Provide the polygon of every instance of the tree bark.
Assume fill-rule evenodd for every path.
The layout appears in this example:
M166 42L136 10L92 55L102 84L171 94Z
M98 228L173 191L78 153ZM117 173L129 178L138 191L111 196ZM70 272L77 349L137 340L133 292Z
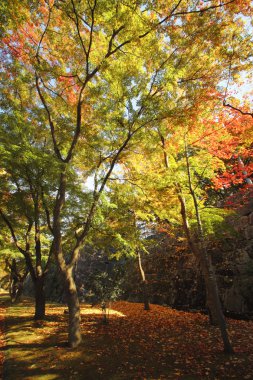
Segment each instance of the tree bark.
M234 352L228 336L225 318L222 309L216 279L213 266L210 259L204 251L200 255L200 263L204 277L206 287L207 297L207 301L208 307L211 313L211 318L218 327L219 327L224 347L224 352L230 354Z
M45 300L44 281L44 276L41 276L37 277L34 284L35 290L35 312L34 319L37 320L44 320L45 318Z
M82 341L81 331L80 324L80 305L77 290L73 276L73 268L66 270L64 274L65 276L65 286L67 302L69 313L69 321L68 342L70 347L75 348L79 346Z
M148 285L147 281L143 281L142 284L143 294L144 310L150 310L149 299Z
M210 321L219 327L224 345L224 352L229 354L233 353L233 349L229 339L228 333L227 331L225 318L222 310L222 306L220 300L216 277L215 274L211 259L207 251L204 239L205 239L201 220L197 198L192 183L192 178L189 159L187 139L185 134L185 154L189 187L190 192L194 205L196 220L197 220L198 232L197 241L193 241L190 230L189 230L187 221L186 208L184 199L181 196L181 213L185 221L183 222L185 230L188 229L187 233L188 242L191 241L191 247L193 252L198 259L203 273L206 287L206 296L208 307L210 314Z
M201 251L197 245L192 239L189 227L188 222L186 211L186 207L184 198L178 193L178 198L180 202L181 206L181 212L183 223L183 228L187 238L188 244L195 257L199 260L201 269L203 274L206 288L208 305L211 312L212 317L219 327L221 334L222 339L225 353L230 354L234 353L227 331L225 319L223 314L219 296L217 284L215 275L213 267L210 259L206 250L201 243Z
M139 251L138 254L138 260L139 268L142 280L142 292L143 296L144 310L150 310L149 300L148 283L146 279L145 273L142 266L141 255Z

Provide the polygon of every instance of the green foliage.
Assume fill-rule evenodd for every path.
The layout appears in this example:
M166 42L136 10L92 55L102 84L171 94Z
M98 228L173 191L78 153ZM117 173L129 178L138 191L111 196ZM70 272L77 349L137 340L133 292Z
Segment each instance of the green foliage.
M228 237L236 237L236 233L232 226L228 221L234 213L229 210L220 208L212 208L207 207L200 210L201 219L203 226L204 233L207 239L214 240L221 240ZM191 224L193 228L196 228L196 222Z
M191 229L196 231L196 214L193 196L194 191L204 227L204 233L208 236L218 235L219 231L225 231L225 213L218 211L216 201L211 201L215 208L207 212L209 186L218 171L224 169L223 155L232 155L237 142L227 126L232 119L223 113L220 89L222 81L233 78L237 81L235 71L251 70L251 59L247 52L251 50L252 41L242 21L242 15L250 14L251 3L247 0L245 8L238 2L217 5L217 1L204 2L186 1L93 1L84 0L62 1L24 1L18 12L19 2L15 0L11 8L5 0L0 5L3 36L0 49L2 81L0 87L0 158L1 164L0 205L15 230L21 247L32 247L40 229L43 263L54 239L56 252L63 272L77 260L79 250L88 243L105 250L108 255L117 258L136 255L137 250L149 251L145 235L164 222L170 225L170 234L182 225L178 193L185 197ZM110 281L104 274L100 281ZM5 230L1 238L5 242Z
M113 272L109 273L107 270L101 271L96 272L91 274L88 279L89 286L87 288L88 293L89 291L89 296L96 300L96 302L103 304L108 304L108 302L117 300L122 294L123 290L121 286L122 280L122 275L118 268L117 272L114 268Z

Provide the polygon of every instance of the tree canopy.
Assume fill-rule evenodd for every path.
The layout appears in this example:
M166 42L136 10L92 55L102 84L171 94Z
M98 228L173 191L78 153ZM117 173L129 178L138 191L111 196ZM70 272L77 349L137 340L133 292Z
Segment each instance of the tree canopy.
M252 143L250 138L252 130L252 114L249 107L250 96L245 89L244 99L236 98L235 88L252 76L251 0L208 1L188 0L167 1L103 0L41 0L37 2L26 0L21 5L15 0L11 8L6 0L1 3L2 31L0 57L2 81L0 89L1 187L1 217L17 248L23 253L34 278L39 278L48 267L41 262L45 250L49 259L54 256L63 275L69 309L69 341L72 348L80 344L79 305L73 271L82 247L89 241L94 241L101 231L116 236L121 245L126 239L130 252L141 243L140 224L151 222L158 224L167 220L171 226L179 226L185 204L190 211L183 221L183 227L189 218L191 230L198 231L198 254L204 250L203 237L214 232L215 220L221 221L226 211L220 212L218 200L212 195L219 189L223 204L232 193L233 185L252 186ZM35 246L35 267L32 266L30 236L33 231ZM206 208L213 206L212 212L206 212Z

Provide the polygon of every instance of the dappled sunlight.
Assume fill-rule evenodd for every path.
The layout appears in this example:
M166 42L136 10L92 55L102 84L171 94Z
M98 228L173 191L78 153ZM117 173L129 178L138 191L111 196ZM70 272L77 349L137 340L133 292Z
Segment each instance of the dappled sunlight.
M81 315L97 315L102 316L104 313L101 307L93 307L90 305L82 305L81 308ZM127 316L123 313L119 311L109 308L107 308L106 311L106 315L120 317L125 317Z

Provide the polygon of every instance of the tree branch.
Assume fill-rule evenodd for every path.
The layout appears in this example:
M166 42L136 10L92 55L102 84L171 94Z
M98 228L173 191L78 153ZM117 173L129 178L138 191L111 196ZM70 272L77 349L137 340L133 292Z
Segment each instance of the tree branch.
M29 252L25 250L19 245L18 240L15 233L14 229L11 223L8 218L0 208L0 215L5 223L9 229L13 240L16 247L23 255L25 258L26 264L29 271L31 275L33 281L37 280L36 279L36 274L35 274L31 259ZM32 226L29 225L28 227L27 236ZM27 248L29 248L29 244L26 244Z
M49 229L52 234L53 232L53 228L51 222L50 213L46 204L46 201L45 200L43 188L42 187L41 194L42 198L42 202L46 216L47 224Z
M77 31L80 42L81 42L82 48L84 52L86 59L87 61L88 57L88 54L82 37L80 32L79 21L78 13L77 13L75 5L73 1L74 0L71 0L73 10L75 17L75 22L74 20L76 27Z
M239 108L235 107L228 103L227 104L225 99L224 98L223 105L226 107L228 107L242 114L243 115L247 115L252 117L253 119L253 112L249 112L243 111Z
M37 91L41 100L42 103L47 113L50 127L51 134L53 142L54 150L57 157L60 161L65 162L65 161L60 152L56 139L55 132L55 128L54 123L52 119L51 114L45 99L40 88L39 83L39 78L37 74L35 74L36 84Z
M38 45L37 49L36 54L35 56L38 62L39 63L40 63L39 52L43 39L46 33L50 23L51 17L51 9L52 9L49 5L49 14L47 22L44 30L42 34L39 42Z
M201 14L208 11L219 8L223 7L232 3L236 1L237 0L230 0L230 1L223 3L218 4L220 5L213 5L202 9L190 11L184 11L175 13L170 16L173 16L186 15L190 14L199 13Z

